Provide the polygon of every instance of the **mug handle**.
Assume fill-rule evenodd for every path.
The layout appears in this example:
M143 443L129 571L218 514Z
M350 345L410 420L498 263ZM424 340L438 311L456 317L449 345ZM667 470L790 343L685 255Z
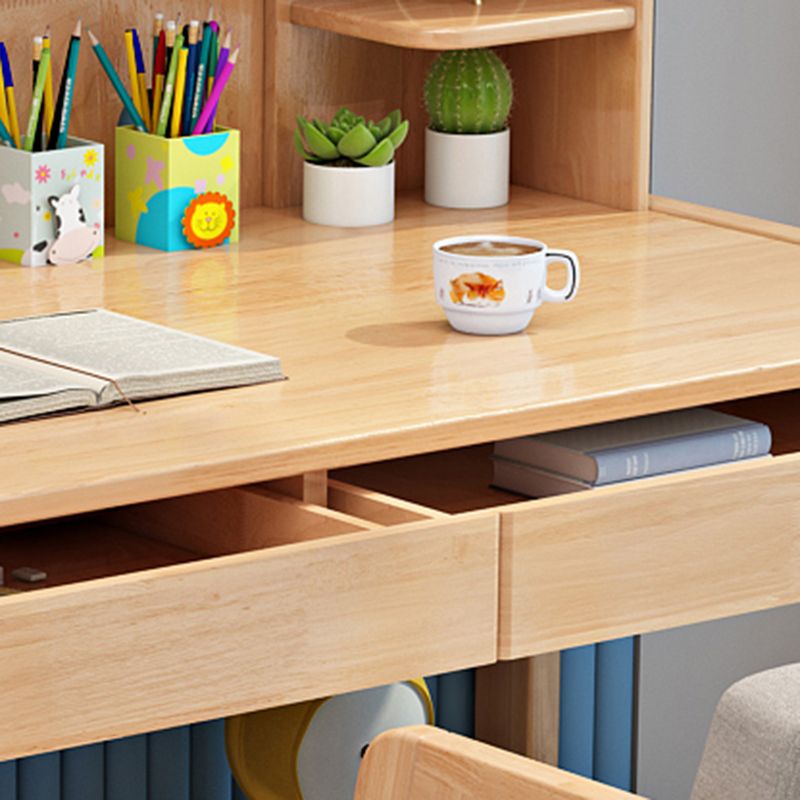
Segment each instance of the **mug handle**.
M565 263L568 268L568 278L566 286L562 289L555 290L550 288L545 284L542 288L541 298L545 302L563 303L571 301L575 296L578 290L580 282L580 268L578 259L574 252L567 250L548 250L545 256L546 269L552 263Z

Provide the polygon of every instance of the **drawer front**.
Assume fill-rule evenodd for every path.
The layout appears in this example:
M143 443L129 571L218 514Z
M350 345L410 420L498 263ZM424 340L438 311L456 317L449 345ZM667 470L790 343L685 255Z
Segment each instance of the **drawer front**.
M726 466L515 505L501 513L501 557L499 658L509 659L786 604L800 600L800 454L749 463Z
M414 676L491 662L496 659L498 540L496 519L473 516L347 534L2 598L0 605L0 690L5 706L0 725L0 759L18 756L352 690Z

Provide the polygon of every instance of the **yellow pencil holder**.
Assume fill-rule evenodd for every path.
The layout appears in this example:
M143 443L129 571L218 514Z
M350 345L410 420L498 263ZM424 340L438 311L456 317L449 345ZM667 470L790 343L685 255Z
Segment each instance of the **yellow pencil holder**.
M168 138L140 132L129 126L117 128L115 138L115 212L116 216L115 235L119 239L166 251L208 248L239 241L240 131L218 127L213 133L175 138Z
M102 255L104 239L104 152L103 144L70 137L65 148L41 152L30 152L0 145L0 259L25 266L40 266L74 263Z

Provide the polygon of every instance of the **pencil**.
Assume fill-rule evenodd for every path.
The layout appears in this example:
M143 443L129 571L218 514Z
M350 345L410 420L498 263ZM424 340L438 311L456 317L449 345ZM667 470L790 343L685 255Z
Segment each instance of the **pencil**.
M200 51L199 60L197 66L197 72L194 90L194 95L191 106L191 118L189 124L189 130L193 130L198 118L205 100L205 90L210 46L213 36L213 31L210 24L206 23L204 30L202 44Z
M207 76L207 84L205 92L206 98L213 88L213 83L216 72L219 54L219 45L218 32L212 28L212 36L208 59Z
M38 35L33 37L32 83L32 87L35 87L41 60L44 43L43 37ZM41 110L37 113L36 126L33 136L32 150L39 151L42 149L42 140L44 119ZM32 91L32 101L33 99L33 89Z
M145 133L147 132L144 122L134 104L130 96L125 89L124 85L115 70L102 46L92 32L88 31L93 50L115 89L126 110L133 120L135 127L141 132Z
M170 20L166 23L165 44L165 62L168 66L171 62L173 49L177 32L177 26L175 21Z
M51 56L46 77L44 100L44 110L45 128L48 138L51 131L54 115L53 76L53 66L52 49ZM51 40L49 26L43 40L43 47L47 49L51 49Z
M66 59L54 112L54 117L48 142L48 149L57 149L64 148L67 143L67 136L71 111L82 31L82 23L78 20L67 49Z
M215 81L214 88L204 107L193 132L195 135L204 131L208 123L215 108L218 104L223 91L228 82L235 67L238 59L239 49L237 48L229 58L219 76Z
M155 134L163 96L166 67L166 38L163 29L159 35L154 69L152 110L151 131Z
M184 95L188 56L188 48L180 48L177 72L175 84L175 99L173 107L170 136L174 138L180 136L181 132L181 121Z
M137 29L133 28L131 29L136 67L138 86L142 115L148 129L151 129L151 122L150 101L148 95L146 69L145 69L143 53Z
M152 63L153 73L155 77L157 51L160 37L163 31L164 17L163 13L156 13L154 17L153 32L153 40ZM154 108L154 117L156 116L155 107Z
M215 76L213 83L216 83L229 58L232 41L232 32L229 28L221 49L219 55ZM213 132L217 108L215 107L212 112L204 132L209 133Z
M40 58L37 71L33 94L32 93L31 105L24 145L24 149L29 152L33 151L41 111L47 67L50 61L51 55L50 50L40 50ZM41 48L41 41L36 46Z
M16 147L21 147L21 140L15 98L13 76L6 48L4 43L0 41L0 60L2 64L3 78L5 86L5 90L9 120L10 124L9 129Z
M0 118L0 139L7 145L11 147L15 146L12 136L4 122Z
M159 119L156 131L157 135L162 136L166 135L175 87L175 84L179 55L183 46L183 36L179 33L175 39L166 80Z
M6 99L5 85L3 77L3 71L0 67L0 120L8 131L10 124Z
M133 39L133 34L131 29L126 29L124 35L126 56L128 65L129 81L131 89L130 95L134 105L140 117L144 119L142 104L139 91L139 85Z
M187 135L192 131L190 125L198 55L199 21L195 20L191 20L189 25L188 38L189 53L187 59L187 71L184 102L182 121L182 132Z

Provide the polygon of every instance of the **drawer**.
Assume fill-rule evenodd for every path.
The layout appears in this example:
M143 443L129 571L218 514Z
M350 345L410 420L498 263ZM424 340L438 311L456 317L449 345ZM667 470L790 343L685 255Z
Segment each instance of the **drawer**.
M256 486L195 495L119 509L96 515L0 532L0 561L7 569L29 563L48 572L47 586L0 597L0 691L6 704L0 729L0 760L8 758L357 689L418 675L488 663L496 660L498 545L497 520L481 515L448 519L360 490L336 489L341 501L353 508L367 505L373 518L409 519L389 526L338 511L305 504Z
M771 424L776 457L708 468L533 501L491 487L491 446L473 447L339 470L336 478L456 514L481 508L500 519L499 659L514 659L584 644L778 606L800 601L800 459L799 392L728 403L724 409Z

